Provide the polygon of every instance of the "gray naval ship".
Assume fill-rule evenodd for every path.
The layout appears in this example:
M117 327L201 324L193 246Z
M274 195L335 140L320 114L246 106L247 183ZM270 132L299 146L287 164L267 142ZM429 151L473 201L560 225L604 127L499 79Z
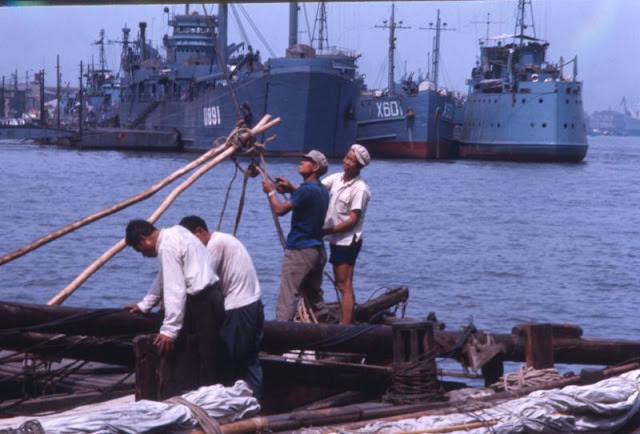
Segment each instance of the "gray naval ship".
M385 158L445 159L455 157L456 152L454 134L456 123L456 113L461 110L461 101L450 92L438 87L438 70L441 23L439 9L435 27L429 28L436 31L433 50L433 79L415 81L412 74L396 84L394 76L395 29L404 27L395 20L395 6L392 5L390 19L381 27L389 29L389 72L387 90L363 90L356 112L358 122L357 141L365 146L374 157Z
M623 96L621 103L622 112L611 110L595 111L589 118L589 123L588 134L593 135L605 135L628 136L640 136L640 112L634 110Z
M527 7L533 18L531 0L519 0L515 35L492 38L481 42L479 63L472 71L464 114L464 120L459 150L460 157L469 158L526 161L578 162L584 159L588 148L582 96L582 82L576 80L577 70L577 57L568 63L573 63L573 74L567 78L563 73L564 64L561 59L559 64L549 63L545 57L549 43L536 37L533 19L525 23ZM530 29L534 35L524 34Z
M145 24L140 22L140 38L130 43L123 33L121 96L119 121L122 128L171 131L178 134L184 150L208 150L216 138L226 136L240 119L252 127L266 112L281 119L281 123L268 132L278 137L266 147L269 153L280 155L295 155L311 149L319 149L328 156L342 156L354 141L356 134L355 106L358 100L362 79L357 75L356 54L326 49L317 50L309 46L297 43L297 2L290 6L289 47L284 58L269 58L264 64L259 53L243 43L227 43L227 4L220 4L217 15L199 14L186 8L184 14L174 15L168 20L173 32L163 38L166 57L162 57L145 42Z

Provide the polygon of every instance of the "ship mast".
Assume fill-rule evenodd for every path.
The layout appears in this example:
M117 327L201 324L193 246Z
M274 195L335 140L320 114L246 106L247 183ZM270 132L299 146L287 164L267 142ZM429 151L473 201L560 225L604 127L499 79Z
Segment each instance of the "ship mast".
M100 39L94 42L93 44L95 45L99 45L99 59L101 72L104 72L106 68L105 51L104 43L105 43L104 39L105 31L106 30L102 29L100 31Z
M524 39L527 35L526 36L526 31L529 27L532 29L533 37L536 38L536 34L533 16L532 0L518 0L518 7L516 23L516 27L514 33L515 38L520 38L520 46L524 45ZM527 5L529 6L530 16L531 16L529 25L526 20L526 9Z
M317 41L317 48L319 52L321 52L329 47L328 40L327 18L326 13L326 2L322 1L319 5L316 15L316 22L318 25L318 38L313 37L312 42L312 47L314 41Z
M402 21L395 23L395 4L392 5L391 17L389 21L385 20L383 21L383 25L375 25L376 28L389 28L389 44L388 65L389 63L388 72L388 91L389 95L393 95L395 93L394 88L394 72L395 68L394 64L395 42L396 41L395 34L395 29L408 29L411 27L402 26Z
M228 60L227 49L228 25L228 4L223 2L218 4L218 34L215 40L214 45L217 41L217 49L219 53L222 65L226 65ZM211 37L216 37L213 33Z
M440 11L438 8L437 13L437 18L435 26L432 22L429 23L429 27L423 28L422 27L419 29L426 30L435 30L435 35L433 44L433 48L432 61L431 60L433 79L432 79L436 92L438 89L438 75L439 67L440 45L440 35L441 31L454 31L455 29L450 28L446 28L447 24L446 22L442 23L440 17Z

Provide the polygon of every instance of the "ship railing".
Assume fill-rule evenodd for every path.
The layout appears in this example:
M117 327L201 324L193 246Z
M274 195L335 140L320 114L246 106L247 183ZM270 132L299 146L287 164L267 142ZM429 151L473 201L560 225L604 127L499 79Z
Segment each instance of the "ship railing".
M338 47L336 46L331 47L325 48L321 50L316 48L316 55L325 56L344 56L357 58L361 55L356 51Z

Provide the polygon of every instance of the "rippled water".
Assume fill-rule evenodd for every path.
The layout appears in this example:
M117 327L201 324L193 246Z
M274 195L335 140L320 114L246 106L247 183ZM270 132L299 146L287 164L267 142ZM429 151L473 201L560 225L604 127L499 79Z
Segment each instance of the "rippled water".
M591 137L589 154L583 164L530 164L464 161L438 162L412 161L374 161L363 173L372 190L372 200L366 217L364 245L355 271L356 298L362 302L383 286L407 285L410 289L408 314L419 319L432 310L453 330L473 319L477 327L507 334L515 324L526 321L567 322L583 326L586 336L639 339L640 327L636 319L639 296L637 291L640 244L640 138ZM0 254L7 253L55 229L145 190L195 157L191 155L78 151L38 145L4 142L0 144ZM159 191L150 199L86 227L0 267L0 297L5 300L45 303L122 236L128 219L150 216L174 186ZM127 248L93 276L65 302L68 306L115 307L138 300L145 294L156 269L156 263ZM249 181L247 199L238 235L253 255L264 292L267 319L273 319L282 254L268 206L257 178ZM184 192L158 222L161 227L175 224L185 214L200 214L215 228L234 166L225 161ZM298 180L295 160L268 160L269 173ZM232 231L241 184L240 176L233 185L222 229ZM326 298L335 300L335 291L326 284ZM330 171L340 170L339 161L332 161ZM288 216L281 220L286 232L290 220Z

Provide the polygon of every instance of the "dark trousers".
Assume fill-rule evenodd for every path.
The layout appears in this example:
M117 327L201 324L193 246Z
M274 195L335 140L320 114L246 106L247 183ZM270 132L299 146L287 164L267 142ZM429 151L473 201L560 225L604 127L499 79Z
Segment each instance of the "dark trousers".
M264 309L262 301L258 300L246 306L226 311L225 318L220 330L221 345L225 350L221 352L225 384L230 385L238 379L244 379L251 388L255 397L260 400L262 393L263 374L258 355L263 337Z
M175 354L178 371L189 377L184 379L184 383L196 387L220 382L221 373L219 363L217 359L220 348L218 334L225 317L224 304L224 298L218 282L206 287L197 294L187 296L183 326L176 342Z

